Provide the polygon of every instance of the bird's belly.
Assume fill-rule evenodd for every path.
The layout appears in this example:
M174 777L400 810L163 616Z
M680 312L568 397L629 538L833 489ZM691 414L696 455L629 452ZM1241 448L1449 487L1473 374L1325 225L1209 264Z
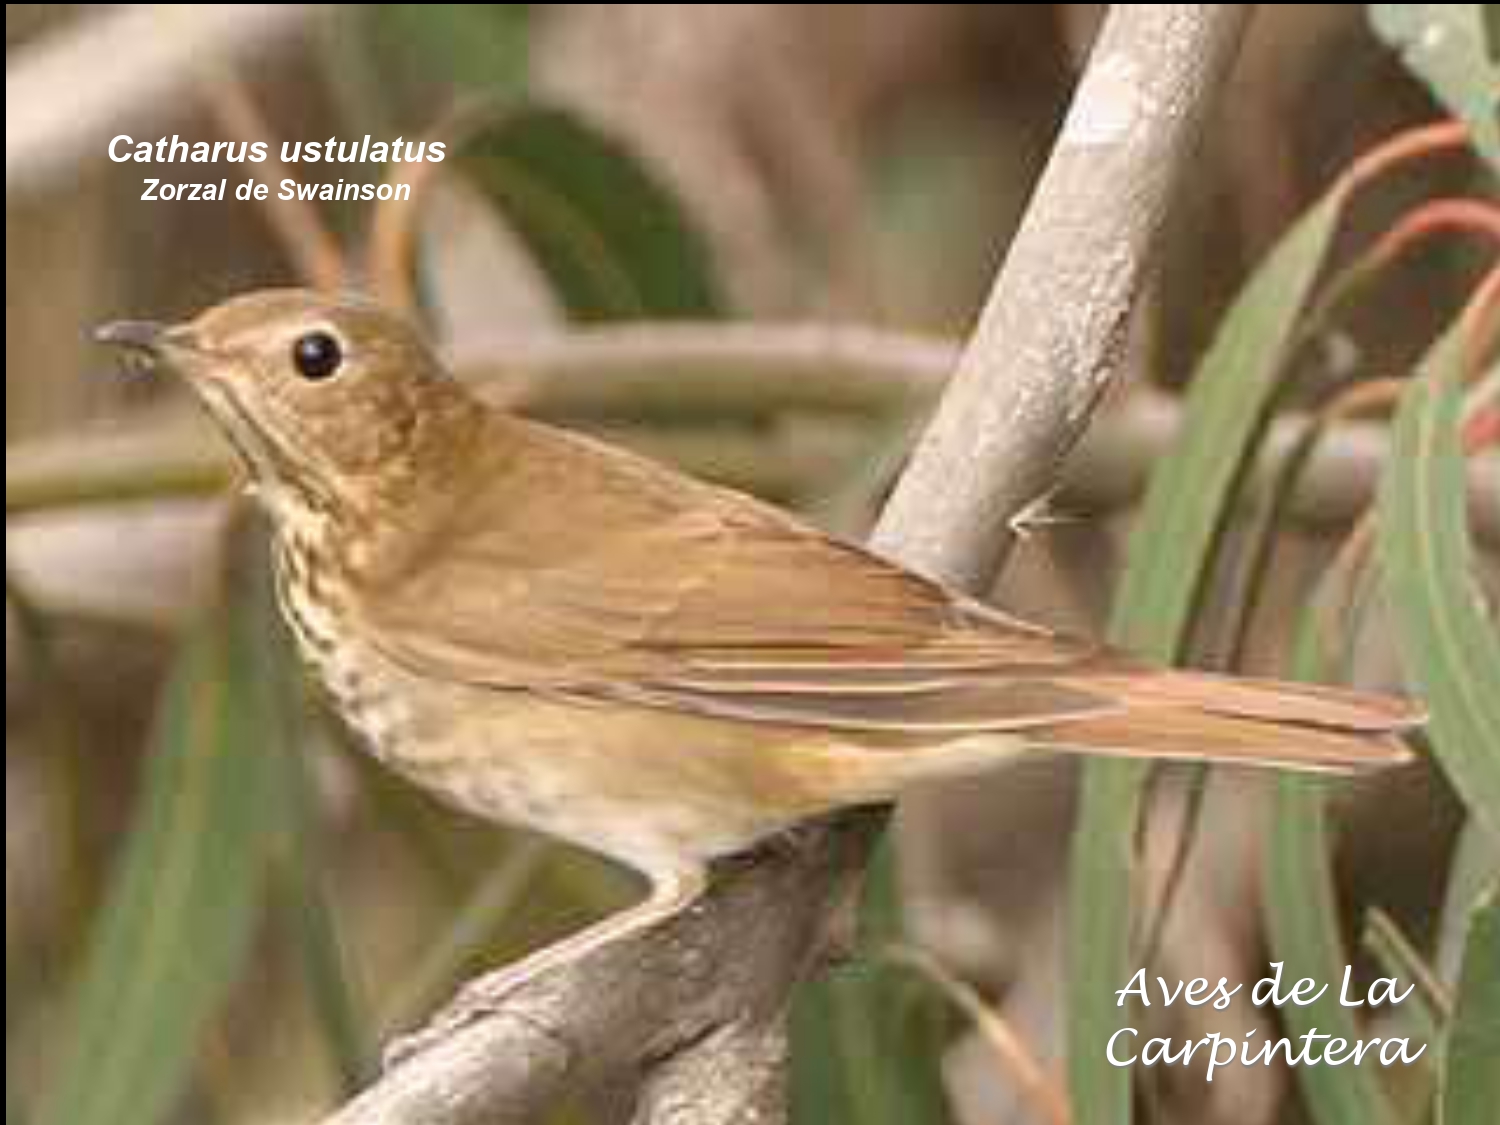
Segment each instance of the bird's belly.
M707 720L639 707L571 702L528 691L478 687L413 675L329 620L329 610L290 604L286 608L303 651L342 714L379 760L440 799L473 815L543 831L649 872L666 872L740 850L795 821L841 803L842 788L814 748L800 753L788 731Z
M427 685L415 693L399 691L377 705L350 710L379 759L452 805L477 816L539 830L609 856L644 871L664 873L739 850L801 818L822 811L831 802L768 776L767 764L781 755L764 755L754 732L626 707L562 703L528 692Z

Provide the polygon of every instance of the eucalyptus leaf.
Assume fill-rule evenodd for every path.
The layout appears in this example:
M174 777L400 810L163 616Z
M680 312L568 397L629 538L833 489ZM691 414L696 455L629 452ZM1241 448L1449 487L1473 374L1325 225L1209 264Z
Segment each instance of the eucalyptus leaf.
M1476 150L1488 161L1493 171L1500 174L1500 54L1493 29L1495 5L1372 4L1368 6L1371 25L1384 42L1399 53L1407 66L1427 85L1436 99L1469 125Z
M1278 778L1269 827L1265 837L1264 904L1272 960L1283 962L1283 980L1311 979L1325 983L1338 981L1350 959L1344 941L1332 860L1333 836L1327 813L1328 782L1322 779L1289 775ZM1303 1066L1294 1072L1314 1125L1344 1125L1350 1121L1378 1125L1395 1121L1391 1103L1370 1070L1354 1067ZM1314 1030L1353 1042L1361 1038L1350 1009L1342 1007L1330 991L1305 1006L1288 1005L1279 1010L1286 1034L1297 1038ZM1291 671L1301 679L1332 680L1338 667L1320 637L1319 603L1303 613L1295 645Z
M1347 192L1335 187L1276 245L1226 314L1188 389L1179 441L1153 472L1145 502L1133 528L1126 569L1117 597L1111 631L1114 641L1167 662L1182 657L1220 534L1280 388L1280 376L1341 215ZM1148 772L1140 762L1104 759L1087 762L1071 857L1068 980L1069 1089L1077 1125L1117 1125L1131 1120L1131 1070L1111 1065L1104 1052L1108 1039L1122 1024L1115 994L1131 976L1135 934L1131 900L1134 841Z
M579 321L642 317L712 317L725 311L708 244L668 187L636 154L574 113L535 104L520 104L502 112L492 124L465 137L456 155L460 165L524 243L570 314Z
M514 94L525 88L528 69L530 6L515 4L425 4L370 4L363 10L375 58L388 61L406 86L450 84L469 91Z
M275 846L273 876L278 921L283 923L299 960L307 986L309 1005L343 1091L350 1095L373 1075L375 1060L368 1015L353 978L334 903L329 892L320 821L319 799L311 765L305 756L309 727L301 702L300 662L274 602L270 554L258 539L247 545L242 596L247 627L254 630L250 647L253 675L267 705L262 713L266 757L270 765L275 805L285 813Z
M944 1125L951 1120L941 1073L941 1056L953 1029L946 1001L910 970L873 958L833 972L798 989L792 1015L791 1092L792 1120L800 1125L842 1121L864 1125ZM867 873L862 945L878 949L898 938L900 923L891 838L886 834Z
M1483 822L1471 817L1466 820L1450 863L1439 925L1435 959L1437 972L1441 980L1451 983L1457 979L1466 939L1466 929L1472 912L1495 873L1500 870L1500 837L1489 832Z
M165 1120L186 1090L203 1036L240 974L261 916L272 849L283 822L275 802L271 760L263 751L268 701L251 663L252 630L243 613L231 608L211 613L185 645L164 694L141 789L139 812L125 842L110 894L91 936L69 1022L68 1046L35 1119L47 1125L144 1125Z
M1448 1040L1440 1086L1438 1125L1468 1125L1492 1119L1500 1098L1500 998L1500 886L1492 885L1489 895L1472 913L1456 999L1455 1013Z
M1494 835L1500 835L1500 632L1481 592L1467 518L1464 454L1459 437L1463 387L1457 377L1468 337L1455 328L1432 351L1403 397L1396 422L1391 467L1379 498L1379 542L1384 594L1390 606L1408 673L1430 711L1429 736L1434 753L1472 815Z

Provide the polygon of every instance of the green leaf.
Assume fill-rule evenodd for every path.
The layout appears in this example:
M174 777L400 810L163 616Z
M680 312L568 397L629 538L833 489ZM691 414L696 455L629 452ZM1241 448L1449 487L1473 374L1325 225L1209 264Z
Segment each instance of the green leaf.
M274 846L273 883L277 918L285 924L304 973L310 1006L342 1090L350 1095L374 1074L375 1053L370 1039L369 1022L351 976L335 910L327 890L316 784L303 751L309 740L301 698L298 659L275 604L270 554L260 536L247 543L243 565L243 613L251 633L250 656L255 683L262 686L266 704L262 713L264 752L268 760L274 805L284 813Z
M1341 186L1329 192L1277 245L1228 311L1188 390L1181 438L1153 474L1143 509L1135 521L1126 569L1117 598L1111 631L1114 641L1161 660L1181 658L1221 530L1280 387L1279 377L1296 339L1296 329L1335 232L1346 194ZM1077 1125L1128 1122L1131 1115L1131 1071L1109 1064L1104 1045L1123 1022L1114 994L1131 977L1135 927L1130 923L1133 845L1147 771L1141 762L1096 759L1085 766L1080 810L1072 844L1070 884L1069 1012L1069 1085Z
M1345 193L1333 190L1303 216L1263 262L1225 316L1188 387L1181 436L1153 474L1132 534L1130 555L1118 596L1112 631L1116 641L1166 660L1180 657L1210 569L1211 553L1281 386L1279 377L1296 339L1296 329L1337 228Z
M1126 1021L1114 995L1131 976L1133 947L1131 890L1134 835L1141 808L1146 770L1140 762L1101 759L1085 765L1080 808L1071 843L1067 994L1069 1088L1075 1121L1082 1125L1130 1121L1131 1071L1109 1064L1105 1051L1109 1039Z
M1500 870L1500 837L1488 832L1484 823L1470 816L1463 827L1450 864L1439 923L1435 962L1440 979L1450 983L1457 980L1470 916L1495 872Z
M411 86L444 84L474 91L516 93L526 83L530 5L460 4L427 4L380 4L367 6L363 14L369 25L372 51L396 69L403 83Z
M1500 835L1500 634L1483 603L1467 521L1465 467L1460 438L1461 387L1456 377L1464 345L1464 334L1454 329L1429 354L1418 377L1404 393L1395 426L1391 465L1379 499L1379 545L1384 593L1390 606L1407 671L1430 711L1429 736L1434 753L1472 815L1494 835Z
M243 615L233 609L213 612L188 641L165 690L135 824L127 838L111 893L90 942L72 1012L71 1041L36 1120L48 1125L146 1125L166 1118L189 1080L201 1036L239 974L259 920L272 844L282 819L272 799L271 765L261 741L268 702L250 664L251 635Z
M523 241L571 315L580 321L642 317L710 317L725 311L707 243L672 194L633 153L580 118L556 108L522 104L461 143L457 156L463 169L496 204L503 217Z
M1472 915L1440 1084L1438 1125L1468 1125L1492 1119L1500 1101L1500 1001L1500 890L1493 886L1486 899Z
M1314 1030L1354 1042L1361 1037L1348 1009L1341 1007L1333 993L1349 960L1339 927L1339 912L1331 860L1331 839L1326 816L1327 783L1310 777L1286 776L1278 779L1264 875L1267 883L1266 914L1274 960L1283 962L1283 982L1307 978L1330 985L1330 991L1307 1006L1288 1005L1279 1012L1288 1036L1294 1039ZM1295 1075L1313 1122L1335 1125L1357 1122L1372 1125L1393 1120L1390 1104L1370 1071L1354 1067L1337 1068L1308 1066L1296 1068Z
M803 1125L831 1122L856 1122L860 1125L946 1125L950 1120L939 1063L952 1023L931 988L908 971L891 964L860 963L835 971L799 989L793 1006L791 1068L791 1121Z
M1327 837L1324 786L1313 780L1289 777L1279 780L1273 824L1267 837L1266 900L1268 931L1274 955L1286 963L1286 975L1326 981L1340 975L1348 959L1343 943ZM1297 1078L1314 1121L1326 1125L1355 1121L1392 1121L1394 1112L1380 1085L1361 1071L1350 1068L1347 1074L1326 1068L1299 1068ZM1288 1007L1281 1015L1295 1036L1316 1028L1347 1039L1358 1035L1349 1012L1326 997L1306 1008ZM1301 679L1337 679L1337 661L1320 646L1315 607L1301 624L1293 670ZM1382 543L1398 531L1387 514L1385 497L1400 479L1420 472L1420 456L1403 448L1399 433L1380 513ZM1442 491L1452 482L1434 479L1427 481L1430 498L1455 498L1460 525L1463 519L1463 468L1461 457L1455 459L1460 479L1451 493ZM1423 366L1440 365L1455 356L1459 334L1453 331L1433 348ZM1383 557L1379 578L1394 609L1391 582L1397 573ZM1417 649L1403 636L1400 650L1410 659ZM1457 447L1456 415L1448 429ZM1336 646L1342 654L1351 651L1348 643Z
M1378 36L1400 54L1407 67L1427 85L1437 100L1469 125L1475 147L1496 171L1500 171L1500 53L1496 50L1492 32L1487 30L1487 21L1493 19L1493 5L1462 5L1372 4L1368 6L1371 25Z
M941 1074L941 1056L953 1029L947 1002L908 969L883 961L865 961L829 974L797 989L792 1015L791 1088L792 1121L799 1123L846 1122L862 1125L944 1125L951 1120ZM890 834L885 835L867 872L862 944L879 946L897 938L900 926Z
M1326 812L1329 783L1323 779L1289 775L1278 778L1270 825L1265 838L1265 912L1272 959L1283 963L1283 981L1310 978L1323 984L1340 980L1349 958L1344 945L1332 860L1332 843ZM1346 1125L1355 1122L1377 1125L1394 1120L1390 1104L1371 1071L1355 1067L1304 1066L1296 1068L1295 1076L1315 1125ZM1314 1030L1353 1042L1361 1037L1350 1010L1341 1006L1330 991L1307 1006L1287 1005L1279 1014L1291 1038ZM1305 613L1298 630L1292 665L1292 673L1299 679L1333 680L1334 663L1321 644L1317 604Z

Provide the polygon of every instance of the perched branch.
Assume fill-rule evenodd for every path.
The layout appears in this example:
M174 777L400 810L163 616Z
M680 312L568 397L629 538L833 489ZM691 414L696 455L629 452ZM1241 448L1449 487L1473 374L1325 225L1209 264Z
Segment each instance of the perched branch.
M583 1100L605 1088L643 1075L637 1120L692 1123L779 1121L786 1077L781 1017L789 992L821 953L827 902L861 865L874 833L867 824L808 829L820 846L787 848L717 869L708 897L659 928L603 947L593 955L530 982L502 1011L464 1026L441 1043L415 1054L325 1121L326 1125L511 1125L542 1120L564 1098Z
M1082 432L1106 376L1171 186L1199 132L1208 96L1224 77L1248 9L1241 6L1121 6L1112 8L1055 157L1040 186L955 383L875 537L880 550L951 581L977 587L1002 551L1007 521L1050 484L1064 452ZM482 1015L394 1069L332 1119L338 1125L423 1121L429 1125L537 1120L560 1094L640 1080L636 1120L700 1124L783 1120L786 1046L783 1014L791 988L820 959L838 893L862 865L884 817L872 811L805 830L795 844L762 854L752 866L717 880L708 899L654 931L618 942L523 985L500 1013Z

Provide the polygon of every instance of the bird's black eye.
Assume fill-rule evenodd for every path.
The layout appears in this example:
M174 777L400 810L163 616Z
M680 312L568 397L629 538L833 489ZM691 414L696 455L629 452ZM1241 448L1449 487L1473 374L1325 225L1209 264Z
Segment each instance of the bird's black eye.
M311 381L323 380L336 374L342 362L342 349L338 340L328 332L316 331L301 335L293 345L292 356L294 366L300 375Z

